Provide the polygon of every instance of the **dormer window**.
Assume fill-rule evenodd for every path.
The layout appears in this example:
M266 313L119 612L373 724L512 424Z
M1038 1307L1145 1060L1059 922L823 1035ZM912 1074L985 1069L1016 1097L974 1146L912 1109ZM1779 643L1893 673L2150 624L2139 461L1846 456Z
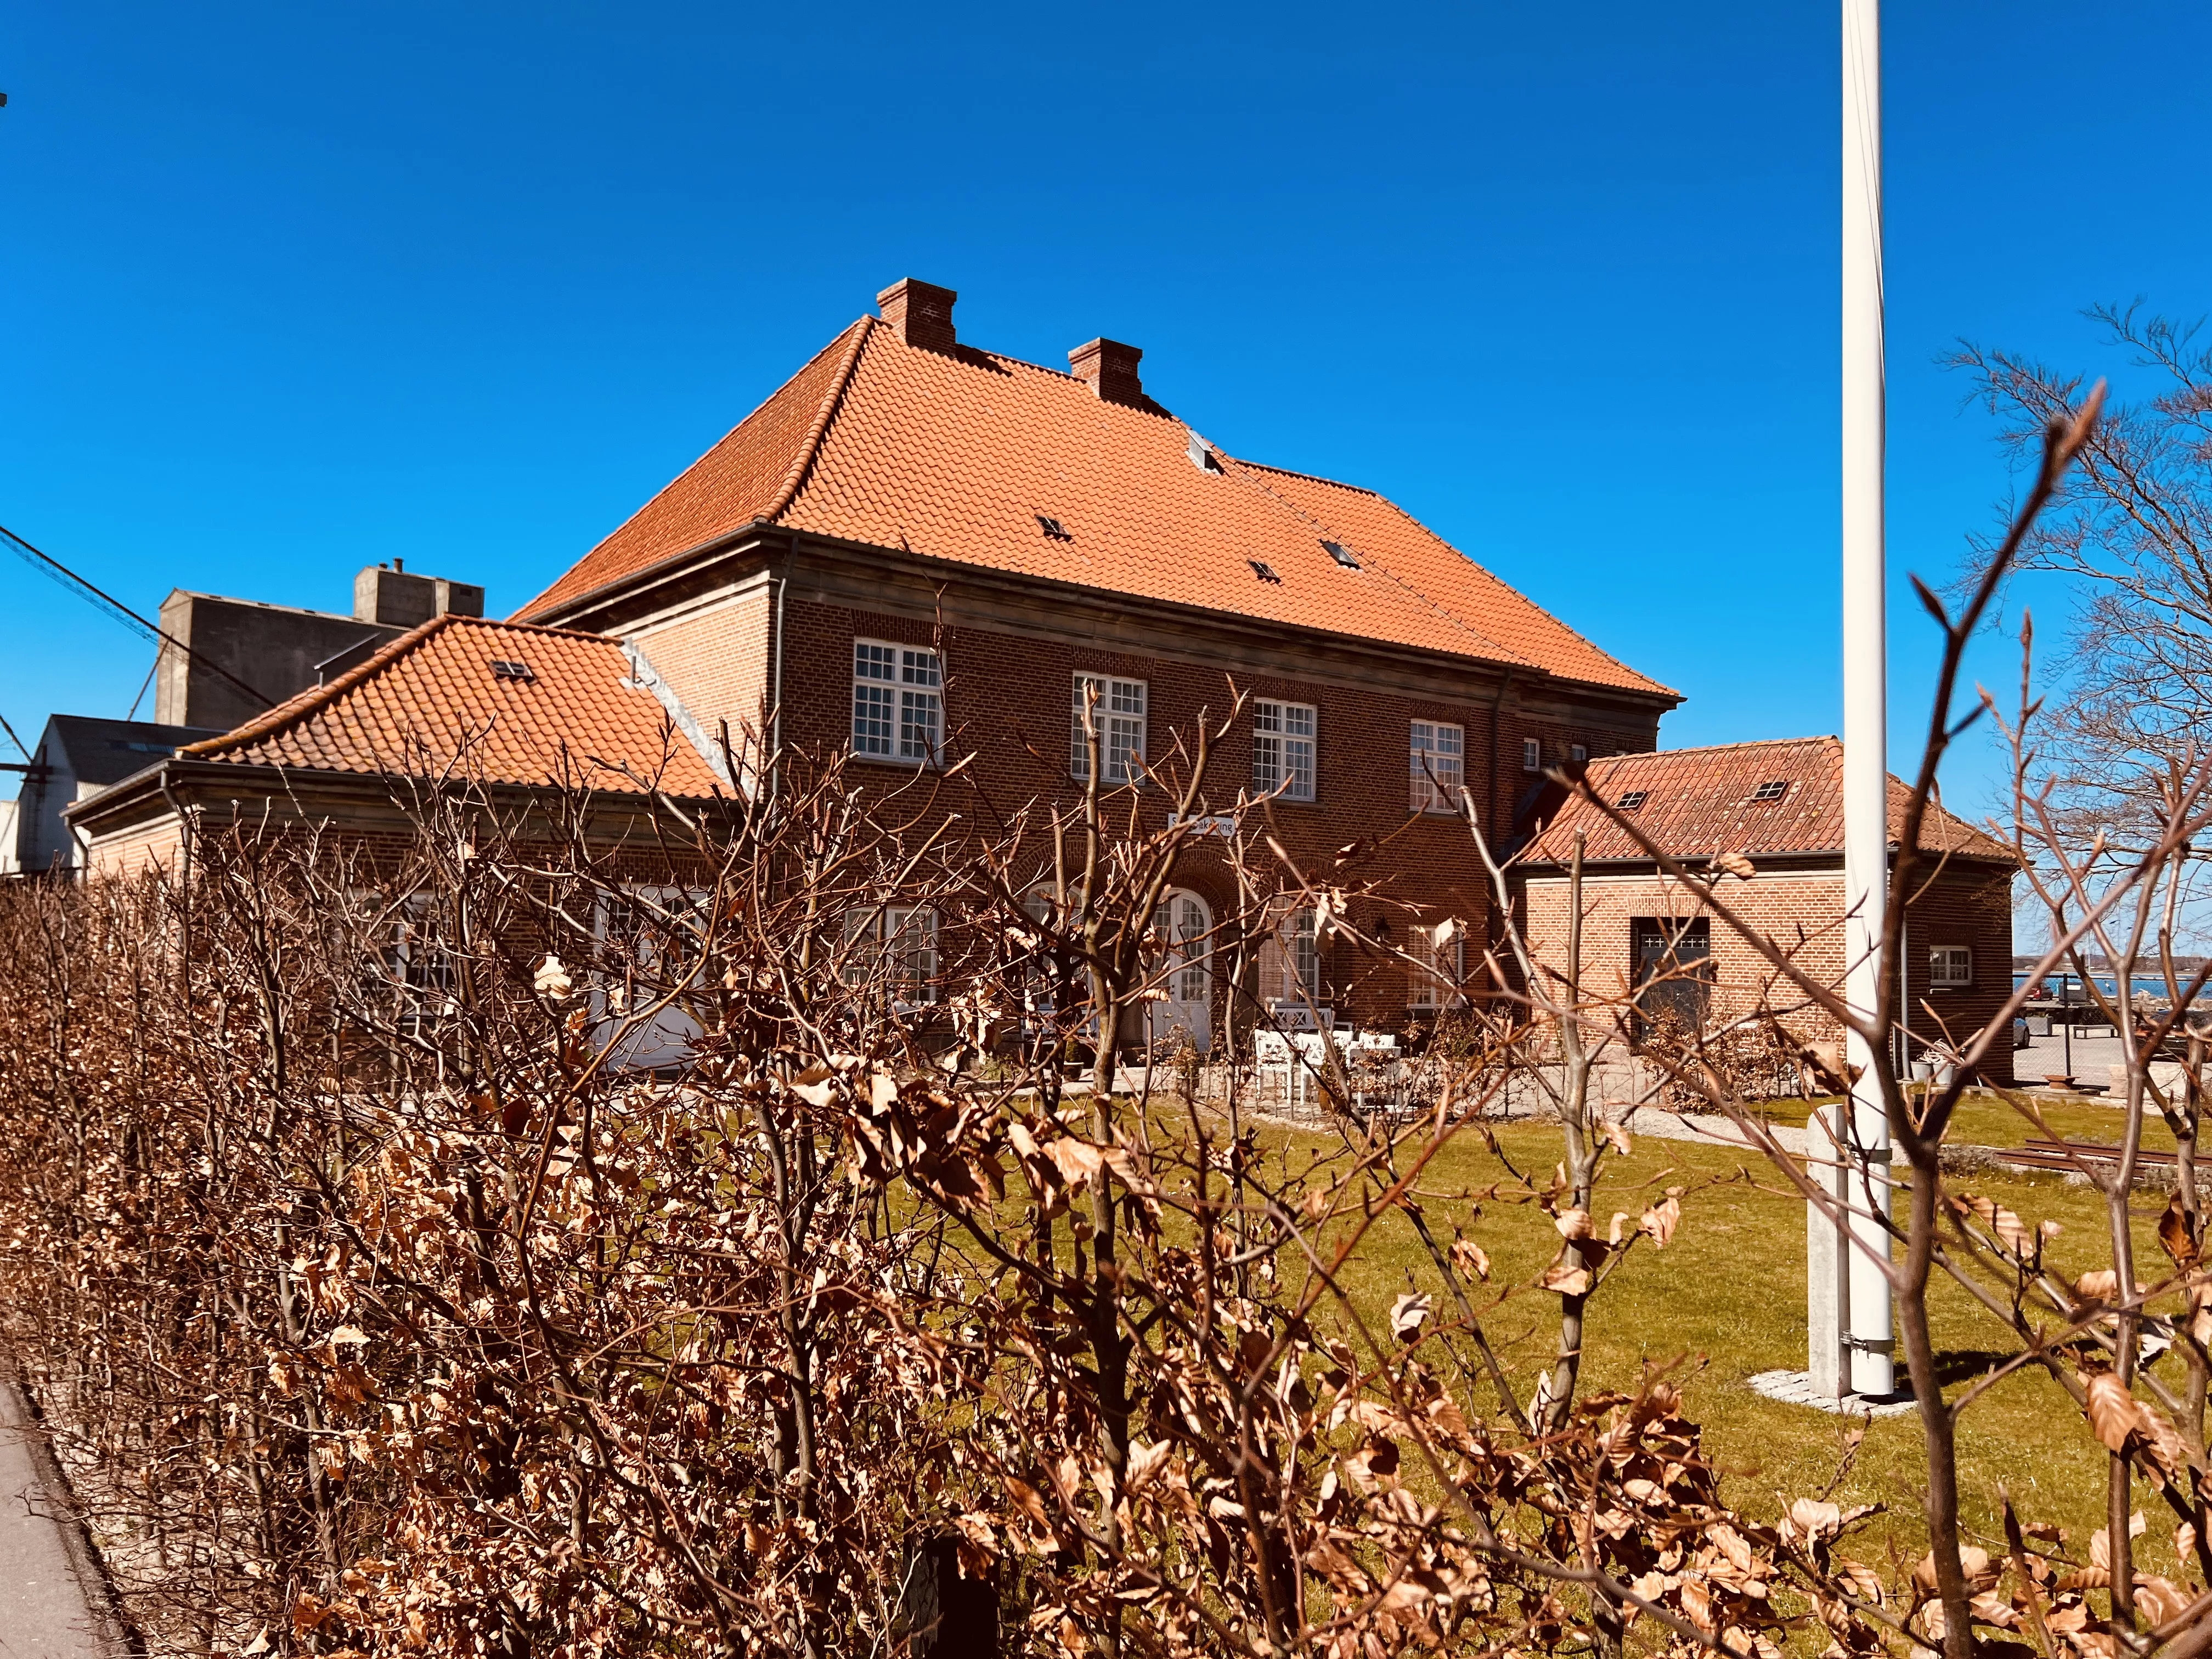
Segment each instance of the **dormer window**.
M1768 804L1782 801L1788 794L1790 784L1786 780L1766 781L1759 784L1752 798L1753 803Z

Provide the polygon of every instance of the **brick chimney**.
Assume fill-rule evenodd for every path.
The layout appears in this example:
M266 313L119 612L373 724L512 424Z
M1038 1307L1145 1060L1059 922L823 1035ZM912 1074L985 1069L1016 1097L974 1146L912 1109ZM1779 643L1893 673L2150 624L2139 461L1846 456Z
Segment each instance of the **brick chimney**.
M878 295L880 316L908 345L946 354L953 351L957 342L951 313L957 296L956 291L908 277Z
M1068 355L1073 375L1088 383L1099 398L1141 408L1149 408L1150 401L1144 394L1139 372L1142 349L1101 337L1073 349Z

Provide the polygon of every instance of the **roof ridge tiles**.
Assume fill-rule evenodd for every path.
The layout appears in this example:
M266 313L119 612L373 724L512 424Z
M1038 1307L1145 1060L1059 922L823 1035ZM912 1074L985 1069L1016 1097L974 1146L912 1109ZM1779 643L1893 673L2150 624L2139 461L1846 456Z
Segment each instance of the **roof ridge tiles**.
M770 522L778 520L796 497L819 453L822 442L850 385L863 351L877 331L875 319L863 315L848 331L854 336L775 495L757 516Z
M1776 748L1840 743L1840 739L1828 734L1791 738L1753 739L1659 750L1632 751L1593 758L1592 764L1601 758L1607 763L1667 758L1719 752L1735 752L1760 748Z
M1379 500L1386 499L1377 490L1325 476L1272 464L1232 456L1231 459L1245 467L1288 477L1299 478Z

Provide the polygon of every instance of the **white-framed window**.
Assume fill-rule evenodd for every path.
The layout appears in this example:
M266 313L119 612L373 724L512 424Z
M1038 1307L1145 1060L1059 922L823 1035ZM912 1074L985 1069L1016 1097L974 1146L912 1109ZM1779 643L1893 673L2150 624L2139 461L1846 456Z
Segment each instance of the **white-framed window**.
M1534 738L1523 738L1522 766L1524 771L1533 773L1541 770L1541 740Z
M843 937L846 948L840 971L846 983L859 988L878 982L898 1006L931 1005L939 1000L938 914L933 908L879 904L849 910L844 917Z
M1143 779L1146 736L1147 683L1080 671L1074 674L1071 709L1071 775L1086 781L1090 772L1090 742L1085 728L1085 702L1095 696L1090 714L1096 727L1103 759L1103 782L1112 786L1139 782Z
M1316 711L1312 705L1265 700L1254 701L1253 779L1255 788L1293 800L1315 799L1316 765Z
M592 998L598 1042L613 1046L609 1059L620 1069L652 1069L678 1066L690 1060L702 1029L688 1002L707 941L708 893L704 890L678 886L640 884L600 893L593 907L592 929L598 959Z
M1461 1000L1460 988L1464 975L1464 927L1455 923L1417 925L1411 927L1407 951L1416 965L1409 971L1407 1007L1413 1010L1431 1011L1455 1005ZM1448 935L1439 943L1439 933Z
M594 908L594 933L608 971L649 982L665 990L687 975L703 951L708 895L704 890L672 886L639 885L600 894Z
M1580 744L1569 744L1569 759L1571 763L1578 766L1585 763L1588 759L1588 750L1586 745Z
M857 755L920 765L936 764L941 758L943 739L942 663L935 650L857 638L854 648L853 751Z
M1282 927L1286 979L1285 988L1286 997L1303 997L1318 1004L1322 995L1322 963L1317 910L1312 906L1302 906L1290 914Z
M1416 720L1410 723L1409 750L1409 811L1457 812L1464 789L1464 732L1458 724Z
M1959 988L1969 987L1973 983L1972 949L1968 947L1957 945L1939 945L1931 948L1929 953L1929 984L1932 988Z

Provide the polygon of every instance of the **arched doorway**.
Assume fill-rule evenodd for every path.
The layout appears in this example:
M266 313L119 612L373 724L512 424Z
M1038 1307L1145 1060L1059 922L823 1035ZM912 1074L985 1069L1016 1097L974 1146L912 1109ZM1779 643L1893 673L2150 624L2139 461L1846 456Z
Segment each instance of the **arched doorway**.
M1152 983L1163 995L1147 1004L1147 1036L1155 1047L1186 1040L1202 1055L1211 1049L1211 956L1213 921L1208 903L1194 891L1173 889L1154 915L1153 927L1163 951Z

